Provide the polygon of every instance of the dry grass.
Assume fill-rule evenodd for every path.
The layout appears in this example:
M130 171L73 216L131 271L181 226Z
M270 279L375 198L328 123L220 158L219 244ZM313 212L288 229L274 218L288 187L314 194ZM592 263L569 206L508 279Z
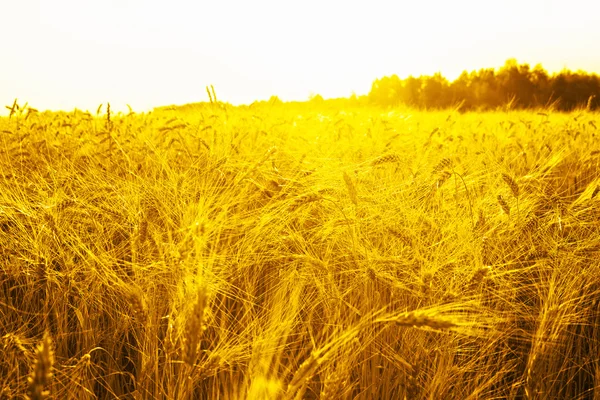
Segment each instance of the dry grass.
M591 113L537 115L523 112L466 114L359 109L340 111L306 105L261 105L233 108L217 101L214 91L207 88L214 104L187 109L123 115L99 108L96 118L88 113L39 113L14 105L11 117L0 120L0 398L113 399L200 399L390 399L599 398L600 376L600 283L600 177L599 117Z

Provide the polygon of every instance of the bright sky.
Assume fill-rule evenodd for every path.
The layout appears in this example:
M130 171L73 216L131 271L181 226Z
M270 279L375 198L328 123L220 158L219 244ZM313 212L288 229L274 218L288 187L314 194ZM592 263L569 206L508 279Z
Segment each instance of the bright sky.
M235 104L249 103L276 95L285 100L306 100L312 92L328 98L368 93L374 78L395 74L401 77L440 72L453 80L461 71L502 66L508 57L533 65L540 63L551 72L565 68L600 73L600 3L596 0L509 0L499 1L469 0L360 1L346 0L293 1L277 0L204 1L164 0L0 0L0 106L9 105L16 98L39 109L95 110L100 103L110 102L114 109L125 110L127 103L139 112L156 106L208 100L204 87L213 83L219 99ZM8 111L2 106L2 116Z

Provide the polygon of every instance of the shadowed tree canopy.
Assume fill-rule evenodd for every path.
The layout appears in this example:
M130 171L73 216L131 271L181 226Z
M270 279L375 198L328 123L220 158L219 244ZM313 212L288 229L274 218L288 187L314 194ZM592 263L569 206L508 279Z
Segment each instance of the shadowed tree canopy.
M370 103L385 106L393 106L401 104L429 109L453 107L462 104L462 109L494 109L507 106L511 108L520 109L542 107L551 107L558 110L567 111L580 107L595 110L600 108L600 76L580 71L574 72L567 70L551 75L539 64L532 69L528 64L518 64L515 59L509 59L500 70L486 69L469 72L465 71L451 83L439 73L432 76L409 77L404 80L395 75L374 80L368 98Z

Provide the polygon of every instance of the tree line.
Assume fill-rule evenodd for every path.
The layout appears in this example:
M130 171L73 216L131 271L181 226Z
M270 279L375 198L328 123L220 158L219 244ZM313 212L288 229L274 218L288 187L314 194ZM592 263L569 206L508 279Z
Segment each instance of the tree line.
M431 76L409 77L401 80L397 75L387 76L374 81L367 98L370 103L382 106L392 106L403 104L408 106L428 109L456 107L460 105L461 109L496 109L502 107L521 109L543 107L563 111L568 111L578 108L586 108L590 110L600 109L600 76L582 71L573 72L565 69L558 73L550 74L539 64L532 68L527 64L518 64L515 59L510 59L498 70L491 68L470 72L465 71L456 79L451 82L438 73Z

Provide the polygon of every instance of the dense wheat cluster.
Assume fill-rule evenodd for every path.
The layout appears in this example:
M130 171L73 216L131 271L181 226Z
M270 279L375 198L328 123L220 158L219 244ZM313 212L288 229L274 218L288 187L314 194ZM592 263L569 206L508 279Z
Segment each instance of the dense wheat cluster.
M492 113L386 111L364 108L340 110L314 104L263 104L236 108L217 103L118 116L103 106L96 115L77 111L69 113L38 113L12 107L12 117L0 119L0 398L60 399L491 399L600 398L600 191L600 116L584 111L569 114L503 111Z

